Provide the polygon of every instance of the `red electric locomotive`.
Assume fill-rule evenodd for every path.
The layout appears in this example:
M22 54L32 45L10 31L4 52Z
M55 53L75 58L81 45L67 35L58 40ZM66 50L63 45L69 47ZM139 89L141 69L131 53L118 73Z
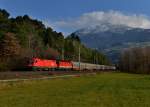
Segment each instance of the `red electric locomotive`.
M49 60L36 58L32 58L32 60L31 60L29 65L27 66L30 68L32 68L32 70L53 70L57 68L58 66L56 62L56 60Z
M73 66L73 63L70 61L64 60L60 60L58 63L58 69L65 70L72 70Z

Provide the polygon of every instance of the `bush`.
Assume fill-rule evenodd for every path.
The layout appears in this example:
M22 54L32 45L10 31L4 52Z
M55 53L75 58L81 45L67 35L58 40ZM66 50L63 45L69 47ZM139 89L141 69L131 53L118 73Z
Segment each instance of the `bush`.
M0 65L0 71L8 71L9 70L8 63L6 62L2 62L1 60Z

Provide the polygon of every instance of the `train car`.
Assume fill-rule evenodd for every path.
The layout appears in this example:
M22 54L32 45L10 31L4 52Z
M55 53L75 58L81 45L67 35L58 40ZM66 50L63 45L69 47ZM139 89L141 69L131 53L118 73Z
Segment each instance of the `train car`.
M30 69L35 70L53 70L57 68L58 66L56 62L56 60L51 60L36 58L32 58L32 60L31 60L29 65L28 66Z
M80 66L79 62L72 62L73 65L72 69L75 70L80 70Z
M72 61L63 60L59 60L61 61L58 61L58 69L63 70L72 70L73 66L73 65Z
M105 69L105 65L97 65L97 70L104 70Z
M81 70L97 70L97 65L95 64L86 63L82 63L80 64Z
M94 64L87 63L79 62L81 63L77 62L73 62L73 69L76 70L97 70L98 69L98 65Z
M81 71L88 70L114 70L117 68L114 66L103 65L95 64L85 63L79 62L81 63L77 62L72 62L73 64L73 70L83 70Z
M116 70L116 67L114 66L109 66L108 70Z

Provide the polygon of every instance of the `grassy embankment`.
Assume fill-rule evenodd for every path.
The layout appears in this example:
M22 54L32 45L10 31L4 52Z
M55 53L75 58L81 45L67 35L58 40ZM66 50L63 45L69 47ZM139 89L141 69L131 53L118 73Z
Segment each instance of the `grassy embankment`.
M125 74L123 73L104 73L106 74L101 74L93 76L86 76L69 78L55 79L49 80L35 81L31 81L12 83L11 82L7 83L0 83L0 107L150 107L150 76L144 75Z

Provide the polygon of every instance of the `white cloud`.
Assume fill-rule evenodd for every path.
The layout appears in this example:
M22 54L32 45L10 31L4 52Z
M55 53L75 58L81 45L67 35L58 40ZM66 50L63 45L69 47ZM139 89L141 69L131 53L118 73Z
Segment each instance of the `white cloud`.
M150 29L150 20L147 16L134 14L125 14L121 12L117 11L110 11L106 12L100 11L95 11L97 12L86 13L77 18L76 18L65 20L54 22L51 23L52 27L59 29L65 30L68 29L68 31L73 31L83 28L91 26L94 26L101 25L101 23L110 23L114 25L118 25L119 24L124 25L135 28L139 28Z

